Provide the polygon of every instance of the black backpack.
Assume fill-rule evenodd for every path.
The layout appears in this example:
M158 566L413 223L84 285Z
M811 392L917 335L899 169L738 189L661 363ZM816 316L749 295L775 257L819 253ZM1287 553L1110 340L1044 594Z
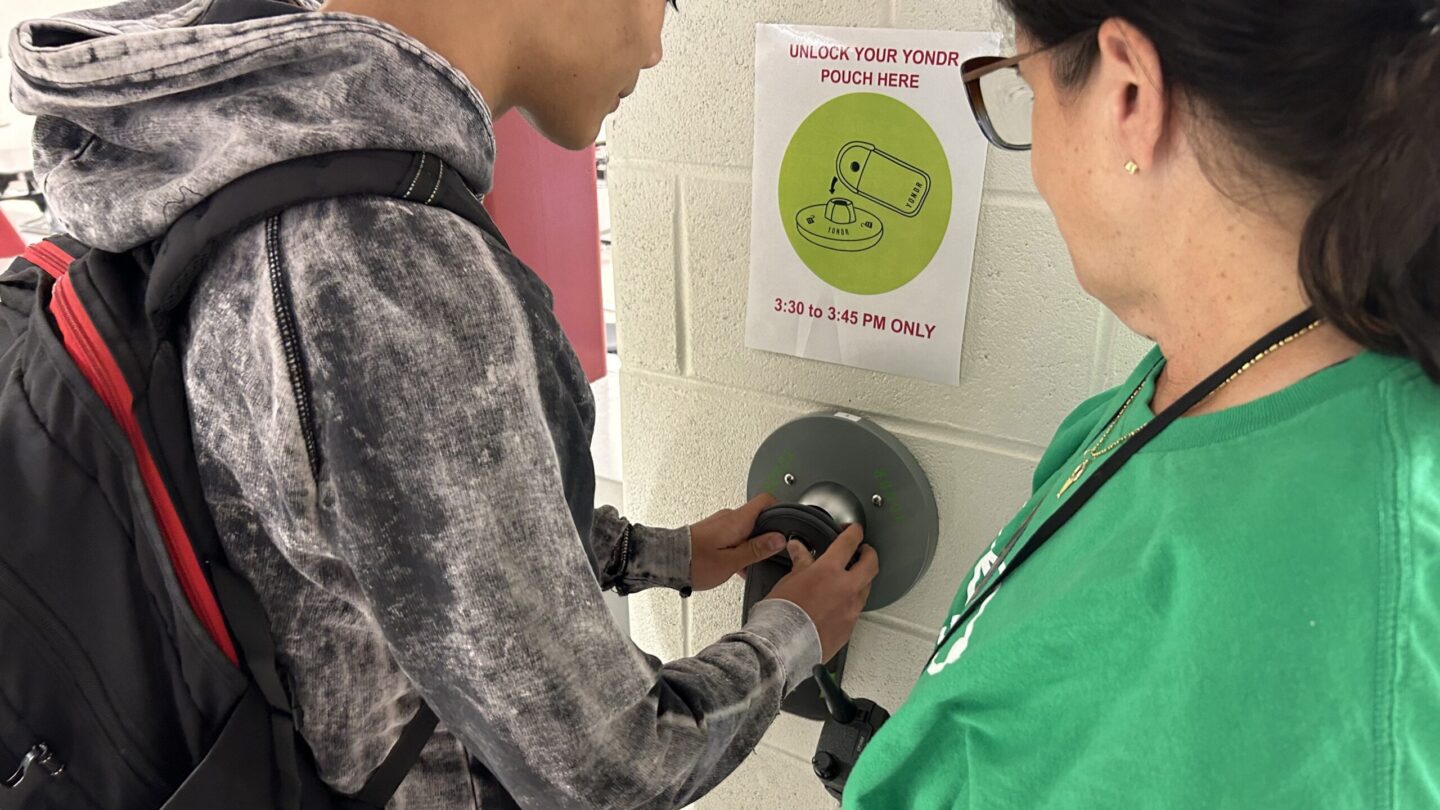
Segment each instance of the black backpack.
M341 797L326 790L294 725L286 675L279 669L263 608L249 585L228 568L200 487L190 431L177 334L193 284L205 267L208 244L297 204L348 195L380 195L445 208L484 229L503 248L504 243L479 201L455 172L434 156L394 150L326 154L271 166L241 178L184 214L161 240L120 255L88 248L64 236L35 245L0 277L0 781L0 810L214 810L220 808L357 810L384 807L415 763L438 721L424 706L359 794ZM272 292L282 332L293 317L283 268L271 267ZM298 394L308 389L301 357L289 367Z

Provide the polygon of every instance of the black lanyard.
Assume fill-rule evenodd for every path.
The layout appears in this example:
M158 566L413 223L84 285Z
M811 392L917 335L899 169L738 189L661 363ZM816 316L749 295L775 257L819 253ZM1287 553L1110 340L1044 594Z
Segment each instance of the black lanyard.
M1005 559L1024 533L1048 493L1043 496L1007 542L993 568L985 575L958 617L954 619L930 656L932 661L978 608L996 591L1007 577L1011 575L1063 527L1124 464L1162 431L1216 391L1258 355L1313 324L1317 318L1314 309L1307 309L1262 338L1188 392L1117 449L1109 460L1080 485L1072 497L1059 508L1009 560Z

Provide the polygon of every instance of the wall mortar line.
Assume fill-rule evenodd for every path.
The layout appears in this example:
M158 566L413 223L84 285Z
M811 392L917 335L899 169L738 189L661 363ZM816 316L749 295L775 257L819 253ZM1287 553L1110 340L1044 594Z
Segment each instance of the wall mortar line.
M810 765L809 758L780 746L766 742L762 742L756 747L765 749L772 752L802 763L809 768Z
M944 617L936 616L937 624L935 629L925 627L917 622L880 612L862 614L861 619L882 628L929 641L936 637L938 628Z
M786 409L805 411L848 411L871 417L889 430L901 432L923 439L1034 464L1043 454L1045 447L1037 443L997 436L949 424L923 421L877 413L866 409L796 398L770 391L718 382L701 376L679 376L660 370L630 366L625 370L635 375L666 383L680 382L689 385L721 392L728 397L740 392Z
M674 253L673 258L674 276L676 362L680 374L687 377L692 374L692 357L688 332L690 321L688 236L686 229L685 179L678 176L674 182L674 207L672 227L673 231Z
M1099 323L1096 330L1093 346L1089 386L1091 394L1097 393L1104 388L1114 344L1116 321L1107 311L1102 310L1099 314Z

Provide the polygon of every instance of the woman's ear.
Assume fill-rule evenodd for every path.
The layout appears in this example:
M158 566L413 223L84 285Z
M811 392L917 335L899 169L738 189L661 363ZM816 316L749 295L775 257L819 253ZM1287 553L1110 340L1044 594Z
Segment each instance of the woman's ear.
M1093 91L1098 93L1106 124L1118 151L1116 168L1121 169L1132 161L1136 170L1142 171L1153 166L1165 136L1169 109L1169 97L1158 52L1149 38L1137 28L1122 19L1112 18L1104 23L1097 32L1099 55Z

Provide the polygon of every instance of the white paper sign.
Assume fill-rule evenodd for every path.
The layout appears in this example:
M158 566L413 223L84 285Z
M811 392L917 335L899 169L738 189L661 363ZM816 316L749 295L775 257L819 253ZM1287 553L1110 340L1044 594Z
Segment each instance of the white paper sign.
M749 347L957 385L987 147L967 102L959 65L973 56L999 53L999 34L762 25L757 28L755 141L751 267L746 342Z

